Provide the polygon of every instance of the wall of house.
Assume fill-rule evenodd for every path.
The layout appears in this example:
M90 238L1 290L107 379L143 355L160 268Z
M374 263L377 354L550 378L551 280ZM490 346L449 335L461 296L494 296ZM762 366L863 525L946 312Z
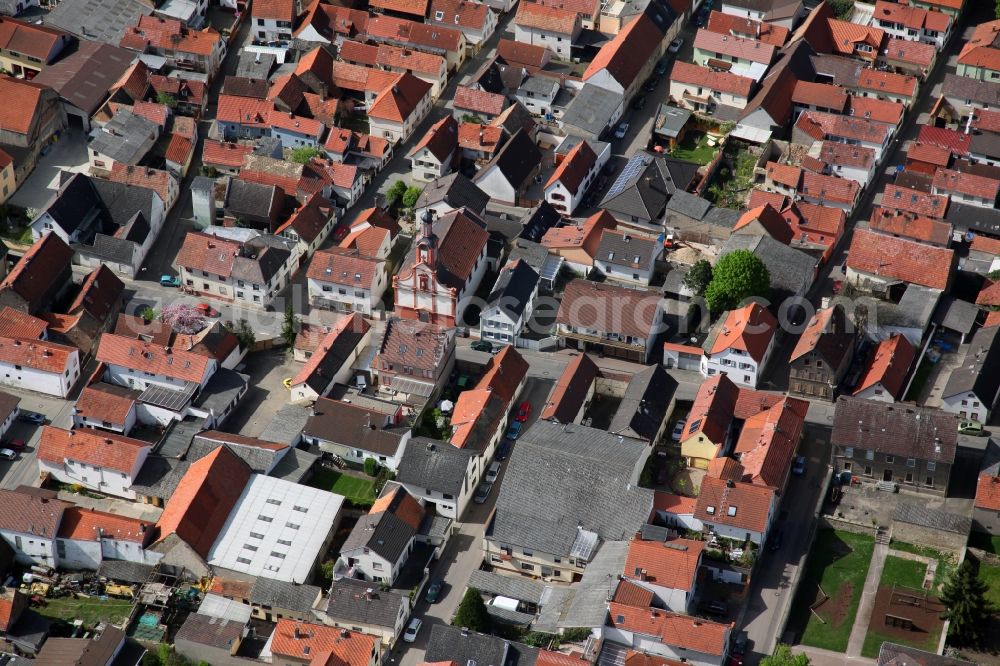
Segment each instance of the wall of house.
M247 658L232 655L229 650L190 641L182 637L175 640L174 646L178 654L186 657L193 662L205 661L215 666L247 666ZM249 631L244 627L243 638Z
M709 655L664 644L659 639L641 634L610 627L603 627L604 637L611 642L632 647L640 651L673 659L697 666L721 666L724 662L723 655Z
M476 184L493 199L505 204L516 205L518 197L517 191L506 178L497 166L493 165L488 168L485 172L480 172L477 176Z
M984 208L993 208L996 202L995 199L989 198L985 195L981 196L975 196L947 190L932 186L931 190L932 194L950 196L950 203L961 203Z
M366 315L371 314L380 302L387 285L387 280L383 266L376 274L371 288L359 289L352 286L339 285L309 278L307 282L311 304L315 307L334 310L340 312L351 312L356 311Z
M650 260L647 266L638 267L630 266L626 267L619 264L610 263L598 257L595 258L594 263L595 268L599 269L608 279L618 282L634 285L649 285L651 281L654 272L655 256L651 256Z
M760 369L756 361L748 355L737 350L728 349L719 353L703 356L701 363L701 373L706 376L712 376L718 374L725 374L736 384L753 388L757 387Z
M80 375L79 358L79 353L75 352L69 356L67 366L63 373L52 373L7 363L0 362L0 385L6 385L64 398Z
M668 526L675 527L682 527L686 529L701 532L704 526L703 523L692 514L682 513L678 514L657 510L657 518Z
M321 147L320 139L322 132L320 136L313 136L278 127L271 126L270 131L271 136L281 139L283 148L312 147Z
M950 475L951 465L943 462L927 461L919 459L848 447L838 446L834 447L833 459L835 472L849 471L856 477L864 481L872 482L891 481L896 484L903 490L941 495L946 493Z
M742 542L748 538L755 544L760 545L763 543L765 534L759 531L734 527L726 525L708 522L704 522L705 527L711 529L720 537L726 538Z
M366 580L392 584L412 550L414 541L411 539L396 562L391 562L366 548L350 551L342 551L340 556L346 560L350 558L354 563L355 570Z
M989 404L986 404L977 397L974 392L970 392L951 396L942 397L942 402L941 409L951 413L958 414L964 418L972 419L982 423L987 423L989 411L992 407L993 401L991 400Z
M948 31L943 33L924 29L914 30L906 27L905 25L879 19L872 17L870 25L881 29L891 36L901 39L929 44L941 49L947 40Z
M571 54L571 47L576 35L564 35L547 32L536 29L515 24L515 41L549 48L556 60L570 60ZM579 33L579 23L575 32Z
M1000 511L990 510L974 506L972 518L972 528L977 531L996 536L1000 534Z
M881 382L879 382L855 394L855 397L871 400L875 400L888 403L892 403L895 402L895 397L883 386Z
M571 583L576 575L582 574L584 568L579 566L567 555L555 555L496 543L488 538L484 538L484 555L493 567L504 570L546 580L558 581Z
M741 109L745 108L748 103L748 98L734 94L705 87L677 81L670 81L670 95L679 105L692 110L705 110L704 105L684 97L684 93L700 98L709 97L715 105L723 105Z
M663 604L666 609L678 613L686 613L688 610L689 594L687 590L666 587L643 580L639 580L630 577L629 580L636 585L654 593Z
M202 271L189 270L184 267L180 267L180 278L185 285L200 293L217 297L221 300L232 302L236 301L259 308L270 304L274 296L284 288L288 275L288 266L282 266L277 275L264 285L245 282L222 279L214 275L201 275Z
M134 405L130 408L124 423L113 423L93 420L76 414L73 415L73 423L74 427L90 427L107 430L125 435L134 427L137 417L137 411Z
M53 567L57 567L58 563L55 550L54 539L23 533L5 530L0 530L0 537L10 545L15 552L16 560L19 564L30 565L35 564Z
M871 167L867 170L859 167L836 165L831 165L831 174L857 182L863 187L866 187L873 177L875 169L875 162L873 161Z
M409 440L412 433L408 430L400 439L396 452L390 456L348 446L332 441L316 438L308 438L323 451L337 455L349 462L362 465L367 458L374 458L382 465L393 471L397 470L402 453L406 444Z
M173 389L183 389L188 382L175 378L157 374L149 375L143 372L115 364L106 364L105 379L114 384L131 387L139 390L143 390L152 385ZM216 370L216 363L213 359L207 365L206 371L198 385L203 388Z
M135 499L136 495L131 489L134 476L142 466L149 452L149 448L142 448L139 453L133 470L126 472L86 464L78 461L67 459L60 465L38 458L38 466L41 474L47 473L60 482L70 484L78 484L101 493L129 499Z
M451 161L450 160L451 154L449 154L449 159L442 163L428 148L424 148L411 158L411 173L413 178L418 181L425 182L429 182L446 175L450 172Z
M369 116L369 135L383 137L393 144L408 140L416 127L420 124L427 115L431 107L432 98L429 90L410 114L406 117L402 123L376 118Z

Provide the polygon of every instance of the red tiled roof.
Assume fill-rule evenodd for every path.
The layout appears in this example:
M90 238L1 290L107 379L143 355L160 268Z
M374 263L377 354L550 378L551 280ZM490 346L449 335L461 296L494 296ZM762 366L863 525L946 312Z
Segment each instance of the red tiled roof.
M8 587L0 592L0 632L5 632L13 626L19 619L24 610L29 607L29 597L21 592L15 587Z
M1000 325L1000 311L990 311L987 315L985 322L984 320L983 328L986 328Z
M458 125L453 115L447 115L430 127L424 135L414 146L407 155L409 157L426 148L443 164L458 146Z
M368 110L368 117L395 122L404 122L414 111L423 99L428 96L432 88L431 84L411 74L405 72L398 75L393 84L385 88L374 100Z
M547 189L557 183L561 183L572 195L576 195L586 176L596 166L597 156L586 141L582 140L576 144L562 160L553 172L545 187Z
M704 522L729 526L742 530L748 530L762 533L766 531L772 503L775 496L775 489L768 486L741 482L733 482L706 476L703 480L694 517Z
M135 115L142 117L158 125L161 129L166 127L169 115L169 109L166 105L155 102L143 101L137 101L132 105L132 110Z
M525 2L520 5L514 20L515 25L539 30L545 32L564 35L572 35L579 26L579 16L573 11L547 6L534 2Z
M848 267L856 271L891 279L896 279L936 289L946 289L953 266L954 253L952 249L936 247L901 238L897 238L862 229L855 229L847 262Z
M725 652L730 625L723 624L653 608L639 608L628 606L612 601L609 605L610 625L615 628L658 638L661 642L698 653L721 656Z
M1000 110L996 110L976 108L974 112L974 117L972 123L972 128L983 132L1000 133Z
M880 342L874 351L864 373L855 388L854 396L879 383L896 399L900 399L904 383L916 355L916 351L912 344L901 334L896 334Z
M996 281L987 278L976 299L976 304L991 307L1000 306L1000 280Z
M592 386L599 372L598 368L586 353L581 353L571 359L557 381L538 418L545 420L555 420L562 423L571 423L579 413L588 397Z
M780 402L745 420L734 450L740 454L740 463L752 483L760 484L781 490L787 477L791 461L804 431L806 414L810 404L806 401L793 398L783 398Z
M364 255L357 250L339 247L333 247L317 250L310 263L307 273L307 278L326 283L354 286L362 285L370 289L379 271L384 270L384 261L373 257Z
M801 195L820 200L821 204L827 202L853 204L857 199L860 192L860 184L856 181L851 179L805 171L798 191Z
M0 74L0 99L7 100L0 108L0 124L5 130L20 134L27 135L31 129L34 119L41 116L42 112L40 105L43 91L52 90L42 85Z
M883 207L893 210L899 210L934 219L943 219L946 213L949 199L947 195L935 195L904 187L890 184L884 188L881 201Z
M635 539L630 542L623 575L627 579L646 581L659 587L688 591L693 589L705 542L681 538L665 541L644 541Z
M949 223L915 215L911 213L902 213L884 208L878 207L874 210L868 229L895 236L900 236L937 245L947 245L952 233L952 227Z
M472 2L465 0L431 0L430 10L428 14L429 18L436 20L437 12L442 12L443 18L439 20L446 23L472 29L479 30L483 28L491 11L489 6L480 2Z
M415 530L419 529L425 515L424 509L416 499L400 485L396 485L394 489L377 499L370 508L369 514L375 514L389 511Z
M58 538L82 541L98 541L106 538L144 544L152 524L148 522L126 516L98 511L77 506L71 506L64 511L58 534Z
M417 16L423 19L427 12L427 8L428 4L427 0L370 0L369 7Z
M878 0L875 4L873 19L900 24L908 28L916 30L925 29L929 31L946 32L951 22L951 16L938 11L929 11L925 9L883 0Z
M503 130L499 127L468 122L461 122L458 127L458 146L464 149L491 154L495 152L499 146L502 139Z
M465 86L457 86L453 104L456 109L478 113L482 113L489 116L496 116L502 112L506 104L506 100L503 95L493 93Z
M765 204L769 204L777 210L780 211L784 210L789 203L788 197L784 194L755 189L751 191L747 206L750 208L756 208Z
M623 666L683 666L684 662L657 655L630 650L626 654Z
M83 389L74 406L76 416L94 421L99 421L114 424L125 424L128 414L135 406L139 392L108 384L98 382Z
M291 230L307 243L311 244L317 239L334 215L333 206L331 202L317 193L309 196L305 203L290 216L288 220L275 231L275 235L280 235L286 230Z
M245 155L252 153L254 146L206 139L203 144L202 162L208 165L239 169L242 165Z
M796 126L818 139L824 139L832 137L841 137L850 140L877 144L881 145L892 130L892 126L867 119L815 111L805 111L799 117Z
M309 5L294 34L297 38L300 33L308 27L311 27L321 35L333 41L336 35L343 35L349 37L365 32L368 20L368 12L335 5L326 4L320 0L314 0Z
M360 171L357 165L337 162L319 157L313 157L305 167L299 186L300 189L306 189L305 181L312 179L327 182L339 188L346 190L352 190L355 182L360 178Z
M296 5L295 0L254 0L252 7L252 15L254 19L259 18L280 20L287 21L293 21L296 13L295 9Z
M37 317L32 316L5 305L0 311L0 337L31 339L40 339L48 327L45 321Z
M460 30L434 25L427 25L408 20L382 15L374 15L369 19L366 32L369 37L378 41L386 40L396 43L404 43L428 47L440 48L447 51L456 52L461 48L463 41L463 34Z
M947 128L940 128L929 125L922 125L919 131L917 141L919 143L926 143L942 147L950 150L953 155L962 156L968 155L971 141L971 135Z
M295 386L307 382L310 378L325 361L328 353L335 348L338 340L347 330L352 336L356 334L363 335L371 329L371 326L359 313L355 312L340 319L320 342L316 349L292 380L291 385ZM362 284L371 285L370 281ZM348 341L353 339L349 336Z
M592 245L594 252L604 229L614 229L617 223L611 214L602 209L586 219L583 225L569 225L562 227L553 227L546 231L542 238L541 244L551 250L571 248L583 248L588 251L588 246ZM593 256L593 252L587 252Z
M576 652L568 654L543 649L539 650L535 662L535 666L586 666L590 663L580 653Z
M189 80L159 75L149 75L148 82L157 93L162 92L170 94L178 101L201 106L207 92L206 82L195 80ZM175 117L175 124L179 119Z
M917 77L886 71L864 68L861 72L856 86L860 88L886 94L891 94L911 97L916 94L918 82Z
M875 161L875 153L874 149L856 145L855 146L831 141L824 141L821 146L820 153L820 159L827 164L844 166L865 169L869 169Z
M170 135L170 140L165 151L165 159L169 162L182 165L186 163L194 148L194 142L184 136L175 133Z
M769 161L766 166L767 177L771 179L772 181L790 188L797 189L801 179L802 172L800 168L792 165Z
M630 88L646 62L652 58L664 36L654 22L643 13L639 17L629 23L608 42L603 45L585 71L583 77L584 82L605 69L623 88Z
M717 446L723 444L732 421L740 390L724 373L709 378L702 382L697 393L687 420L687 431L682 434L682 441L696 435L702 435Z
M143 449L150 449L150 443L121 435L92 428L78 428L71 430L65 430L46 425L42 430L37 453L39 459L61 466L67 459L123 473L132 473Z
M52 270L53 267L68 266L74 251L54 233L47 233L34 243L25 253L21 260L17 262L0 284L0 291L11 289L27 302L32 311L49 304L39 302L44 297L51 294L54 287L54 281L60 277L60 271Z
M792 102L805 106L813 106L843 111L847 104L849 94L841 88L831 84L810 82L805 80L796 81L792 97Z
M738 309L729 311L719 333L710 351L711 354L717 354L729 349L744 351L758 363L762 361L765 353L774 336L777 326L777 321L769 311L755 302Z
M591 282L583 279L575 279L567 283L556 318L558 324L591 329L601 332L613 332L645 341L656 324L661 296L655 292L619 287L615 285Z
M597 18L601 4L600 0L534 0L541 4L559 8L574 12L584 19Z
M171 203L171 185L177 186L176 179L166 170L147 167L128 165L115 161L110 174L106 177L111 181L139 187L143 187L155 191L164 203L168 205Z
M200 354L166 347L136 339L107 333L101 336L96 357L98 361L189 382L200 383L210 369L211 359Z
M1000 70L1000 48L997 48L997 37L1000 32L1000 21L996 20L979 24L974 31L970 39L964 45L958 56L958 64L994 70Z
M513 402L517 391L528 371L528 364L513 346L506 346L502 351L489 360L485 373L476 385L476 388L487 389L509 404Z
M800 228L830 236L834 241L842 235L844 229L846 218L844 211L838 208L817 205L802 201L795 202L795 208L801 216L801 221L796 229L796 240L800 235Z
M872 47L872 60L877 53L885 39L885 32L878 28L861 25L836 19L831 18L827 19L833 47L838 54L850 56L855 55L855 44L866 44Z
M728 72L715 70L682 61L675 61L669 76L669 80L692 85L698 85L716 91L727 93L748 99L755 83L753 79Z
M53 50L59 41L68 37L67 33L50 27L25 22L4 15L0 21L0 49L36 59L43 65L48 63Z
M850 115L893 125L897 125L901 120L905 108L902 103L870 97L851 95L848 106L848 111Z
M653 507L654 511L659 511L675 515L684 515L693 514L696 504L696 498L687 497L670 493L663 491L654 491L654 496Z
M948 148L933 144L917 141L911 145L906 154L908 160L924 162L939 167L946 167L950 164L951 152Z
M145 15L140 17L137 25L127 28L120 42L120 46L143 52L149 45L159 49L181 53L189 53L205 56L211 55L221 45L221 34L210 27L200 31L190 29L178 20Z
M932 187L950 193L956 193L976 197L982 197L994 202L1000 192L1000 181L995 179L970 173L941 168L936 171L932 183Z
M724 13L716 10L711 10L706 30L725 35L731 35L749 38L781 48L787 40L789 35L789 29L769 22L763 22Z
M889 36L884 47L884 56L886 60L895 61L916 65L924 69L929 68L933 63L938 52L934 45L916 41Z
M181 267L200 270L227 278L231 272L235 257L239 254L240 246L238 242L199 232L189 232L186 236L183 244L175 260L176 264Z
M981 473L978 478L974 504L976 508L984 509L990 511L1000 511L1000 476L993 476L987 473Z
M706 475L713 478L729 481L741 481L744 475L744 470L742 465L735 458L724 456L711 459L708 464L706 471ZM697 498L694 502L697 508Z
M396 71L401 70L413 73L421 73L437 77L445 67L445 59L439 55L408 49L386 44L380 44L377 49L376 64Z
M0 361L13 365L20 365L47 373L62 374L68 370L70 359L80 351L75 347L42 340L26 340L18 338L0 338Z
M191 464L176 487L157 523L158 532L157 541L162 541L172 534L176 535L190 546L196 553L205 558L252 475L250 467L238 456L225 446L220 446L207 456Z
M312 660L308 663L320 666L368 666L372 658L372 653L376 648L376 638L370 635L337 627L333 627L287 619L279 619L271 637L271 650L274 655L287 659L302 660L305 654Z
M543 46L528 44L503 38L498 43L497 52L499 57L509 64L527 67L540 68L544 66L548 49Z
M121 296L124 290L124 282L104 264L89 273L84 280L78 293L67 309L67 313L76 313L81 310L86 312L96 319L103 321L116 314Z
M755 222L759 223L774 239L787 244L793 239L793 231L780 213L768 203L749 210L741 216L734 227L735 232Z
M970 244L970 251L978 251L1000 256L1000 239L996 239L985 236L979 234L975 234Z
M754 39L722 34L701 27L697 32L694 41L694 48L713 53L720 53L734 59L743 60L768 65L773 61L776 49L774 45Z

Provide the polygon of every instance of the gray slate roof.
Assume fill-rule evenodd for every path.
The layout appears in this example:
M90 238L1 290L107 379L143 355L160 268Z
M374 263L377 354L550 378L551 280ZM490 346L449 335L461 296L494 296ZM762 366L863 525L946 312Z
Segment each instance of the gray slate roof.
M474 588L483 593L495 596L502 596L536 604L540 603L545 587L542 583L526 578L518 576L504 575L498 573L479 570L474 570L468 583L468 587Z
M606 264L628 268L649 266L654 257L660 253L661 245L653 239L637 236L633 234L617 232L606 232L602 234L595 258Z
M416 530L390 511L382 511L374 514L368 513L360 518L348 536L342 547L341 552L349 552L367 548L391 563L397 562L400 556L416 533Z
M676 138L681 130L686 125L693 112L668 104L664 103L659 105L654 122L654 133L660 135L670 138Z
M969 149L971 154L982 155L991 158L995 158L1000 157L1000 135L989 133L983 133L981 134L973 134L970 143Z
M933 509L922 503L906 501L901 501L894 512L893 519L897 521L954 533L967 535L971 528L971 518L961 515L937 509Z
M779 301L787 296L804 293L812 283L816 267L818 262L816 258L802 251L781 243L769 235L756 235L734 234L725 243L722 250L722 255L740 249L748 249L761 259L768 269L770 275L773 300Z
M297 443L304 427L310 416L310 412L308 408L297 405L288 404L281 407L261 434L260 439L273 442L289 444L291 445Z
M455 209L467 207L478 215L484 210L491 197L458 171L440 178L436 179L424 187L416 205L418 209L435 205L443 201Z
M93 138L89 145L90 150L126 165L138 165L153 147L159 132L158 126L151 121L128 110L121 109L114 116L103 128L95 129L92 133Z
M656 437L666 417L666 411L672 400L677 388L677 382L667 374L661 365L655 364L633 375L628 384L621 402L608 428L609 432L642 439L652 442Z
M301 484L304 479L309 474L313 466L321 456L292 446L271 471L270 476Z
M669 200L666 207L668 214L671 212L679 213L695 220L702 220L705 216L713 207L711 202L697 195L683 191L678 191Z
M181 479L188 469L190 463L172 458L167 458L157 455L149 455L143 465L138 475L131 485L131 489L139 495L167 499L172 495Z
M248 181L238 178L232 178L226 196L225 207L227 214L237 217L245 215L258 219L267 217L272 207L275 198L279 196L278 188L273 185L266 185Z
M233 643L241 639L246 623L223 619L191 612L174 637L174 641L183 640L198 645L203 645L225 650L229 650Z
M100 576L115 581L130 583L143 583L147 581L154 567L150 565L122 560L103 560L99 566L97 573Z
M943 96L959 99L963 105L969 100L978 105L987 105L990 109L1000 105L1000 83L994 82L982 81L948 72L945 76L942 88Z
M974 662L936 654L908 646L904 646L886 641L882 643L876 666L974 666Z
M252 604L256 604L295 611L305 614L311 612L313 605L320 596L322 590L318 587L271 579L261 576L256 578L250 592L249 600Z
M641 221L657 224L665 209L668 198L679 190L685 190L694 178L698 168L697 164L671 158L658 157L644 151L633 155L619 176L609 189L599 207L625 218L636 217Z
M481 634L454 626L439 624L435 624L431 630L424 657L425 662L453 661L462 664L481 666L533 666L537 658L539 649L518 643L507 641L499 637Z
M952 370L941 397L955 396L972 391L988 408L993 405L1000 387L1000 343L997 339L1000 334L1000 326L979 329L970 340L963 364Z
M538 420L522 436L512 455L496 502L495 517L487 538L504 545L513 545L555 555L567 556L585 532L595 533L600 540L621 540L633 535L647 519L652 508L652 491L637 486L638 474L649 452L645 442L578 425L562 425Z
M422 437L413 437L407 443L398 468L396 480L403 483L457 496L461 494L470 458L475 456L476 452L457 448L446 443Z
M541 152L529 133L522 128L513 135L486 165L484 165L476 175L474 182L478 182L484 178L494 165L498 170L512 187L516 190L520 190L527 182L543 159Z
M127 70L136 53L118 47L93 41L81 40L74 52L63 56L56 62L46 66L35 78L34 82L46 85L55 89L61 98L89 114L94 114L107 97L109 90Z
M487 299L487 308L499 307L501 311L507 313L511 320L516 321L524 311L538 283L539 275L527 262L520 261L512 269L510 263L502 269Z
M603 626L607 615L607 599L617 588L619 577L623 573L629 547L629 541L607 541L584 571L581 581L572 588L574 593L557 625L562 628L585 627L591 628Z
M268 79L271 70L276 63L276 57L272 54L267 54L247 52L241 52L239 58L237 66L236 76L254 79L264 80Z
M941 299L934 313L933 322L943 327L965 334L971 332L981 311L972 303L950 296L946 296Z
M140 16L153 14L152 7L137 0L66 0L60 3L43 19L46 25L53 26L74 34L80 38L118 45L126 29L137 24Z
M393 629L401 609L405 609L408 600L402 595L390 590L384 591L377 587L373 588L370 582L347 578L343 578L332 583L326 611L334 622L345 625L369 625ZM367 598L366 592L369 588L374 590L371 598Z
M187 455L187 461L193 463L208 455L222 445L228 445L231 451L242 459L256 474L267 474L274 464L275 458L280 454L285 454L288 450L276 451L261 447L232 445L230 442L210 439L198 434L193 440Z
M574 134L574 128L583 131L587 138L591 137L598 138L610 124L613 116L622 103L621 96L593 84L588 83L583 86L566 108L561 121L567 133Z

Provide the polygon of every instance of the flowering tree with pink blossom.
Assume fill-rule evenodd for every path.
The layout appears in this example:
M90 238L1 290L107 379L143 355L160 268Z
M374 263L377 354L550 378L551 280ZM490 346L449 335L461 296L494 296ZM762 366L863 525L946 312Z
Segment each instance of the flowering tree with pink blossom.
M161 321L170 326L174 331L184 334L194 334L204 329L206 325L206 321L204 315L196 308L190 305L181 303L175 303L164 307L160 315Z

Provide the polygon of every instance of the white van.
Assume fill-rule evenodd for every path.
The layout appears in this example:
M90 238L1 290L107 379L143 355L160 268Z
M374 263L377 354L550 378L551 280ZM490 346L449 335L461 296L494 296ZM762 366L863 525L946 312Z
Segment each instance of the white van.
M512 598L501 596L496 596L488 603L490 605L510 611L514 612L518 611L519 601Z
M499 474L501 470L501 462L493 462L490 466L485 476L485 481L491 484L496 482Z

